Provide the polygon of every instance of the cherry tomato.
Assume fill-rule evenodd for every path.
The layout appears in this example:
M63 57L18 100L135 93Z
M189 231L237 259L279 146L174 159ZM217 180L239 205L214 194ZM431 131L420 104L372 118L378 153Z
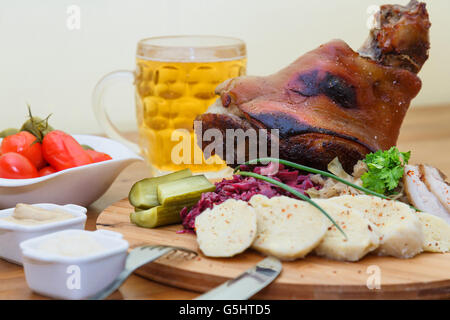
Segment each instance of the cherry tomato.
M57 170L56 170L50 166L47 166L39 170L39 173L38 173L40 177L52 174L57 172Z
M10 152L3 154L0 158L0 178L13 179L22 179L33 178L38 177L38 172L36 168L29 159L17 153Z
M36 137L32 134L26 131L22 131L16 134L11 135L3 139L1 146L1 153L4 154L9 152L13 152L18 153L24 156L30 160L37 169L39 169L45 166L46 162L42 154L42 148L41 143L37 142Z
M108 154L92 150L85 150L85 151L91 158L94 163L109 160L113 159Z
M80 166L92 163L92 159L85 151L79 143L70 135L58 130L54 130L45 135L42 144L43 155L45 159L52 167L58 171L66 169Z

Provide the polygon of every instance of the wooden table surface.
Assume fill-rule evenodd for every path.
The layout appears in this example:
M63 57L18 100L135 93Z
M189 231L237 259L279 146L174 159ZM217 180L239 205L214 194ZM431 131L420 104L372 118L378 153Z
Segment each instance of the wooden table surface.
M441 169L446 175L450 177L450 105L437 107L415 108L410 110L405 119L397 146L402 151L412 150L411 163L428 163ZM162 285L137 276L133 274L124 284L121 288L112 295L109 299L191 299L197 296L197 293ZM98 200L88 208L87 230L95 230L97 217L104 209L113 203L127 196L129 190L134 182L150 175L145 163L135 163L122 172L107 192ZM45 299L45 297L35 294L27 287L22 267L0 260L0 299Z

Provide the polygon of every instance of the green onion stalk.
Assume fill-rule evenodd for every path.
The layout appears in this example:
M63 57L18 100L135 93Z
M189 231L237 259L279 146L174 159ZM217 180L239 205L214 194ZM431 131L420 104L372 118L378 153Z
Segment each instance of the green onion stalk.
M302 165L289 161L281 159L266 157L268 158L259 158L252 160L246 162L236 167L234 171L240 170L240 167L243 165L257 164L261 162L276 162L291 167L308 172L317 174L334 179L356 189L366 193L372 195L385 199L390 200L387 196L378 193L366 188L357 185L335 175L331 173Z
M289 186L283 183L269 177L265 176L252 172L235 170L235 173L243 176L247 176L256 178L265 181L281 188L291 193L301 199L308 202L315 207L329 219L333 224L343 235L347 239L348 239L346 234L341 228L328 213L315 202L300 192Z

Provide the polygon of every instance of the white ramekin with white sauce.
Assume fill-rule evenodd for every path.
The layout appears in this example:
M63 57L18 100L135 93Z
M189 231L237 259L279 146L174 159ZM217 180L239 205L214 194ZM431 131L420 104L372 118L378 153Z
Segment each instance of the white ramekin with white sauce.
M79 230L65 230L25 241L20 244L23 256L23 262L27 284L33 291L46 296L58 299L86 299L110 285L124 269L127 252L129 246L120 233L104 230L91 231Z

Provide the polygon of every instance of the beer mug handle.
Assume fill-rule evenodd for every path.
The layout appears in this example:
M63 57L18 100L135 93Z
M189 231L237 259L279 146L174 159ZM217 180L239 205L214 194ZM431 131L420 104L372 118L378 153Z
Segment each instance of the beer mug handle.
M97 84L94 90L92 98L93 109L96 117L101 127L109 137L118 141L124 144L136 153L140 154L140 149L138 145L123 136L123 135L112 122L106 110L106 106L103 98L109 86L121 82L126 82L133 84L135 79L134 72L125 70L118 70L105 75Z

